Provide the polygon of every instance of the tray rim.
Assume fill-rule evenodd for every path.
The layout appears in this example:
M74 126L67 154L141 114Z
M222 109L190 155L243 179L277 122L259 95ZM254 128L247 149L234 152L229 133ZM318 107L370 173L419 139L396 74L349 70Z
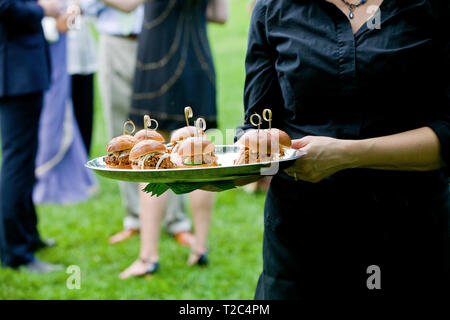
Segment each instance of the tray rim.
M128 172L138 173L153 172L177 172L184 171L207 170L216 170L222 168L241 168L258 166L261 167L267 166L271 164L281 163L298 160L306 154L299 149L294 149L290 148L295 152L295 156L289 158L276 161L253 163L237 165L232 165L204 167L195 168L191 167L187 168L161 169L118 169L106 167L99 167L93 166L90 164L99 159L103 160L105 155L95 158L89 160L85 163L85 167L92 170L96 171L115 172L127 173ZM216 149L218 147L236 147L236 145L216 145Z

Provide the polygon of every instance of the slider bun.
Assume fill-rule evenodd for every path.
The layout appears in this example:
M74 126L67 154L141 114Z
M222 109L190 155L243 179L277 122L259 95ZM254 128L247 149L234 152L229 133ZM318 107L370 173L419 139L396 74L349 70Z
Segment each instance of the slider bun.
M211 163L209 164L190 165L185 165L183 164L178 166L178 168L201 168L212 167L216 167L218 166L217 163Z
M131 149L131 152L129 157L131 161L136 160L140 157L146 155L146 154L155 152L156 153L163 153L167 152L167 147L166 149L165 145L160 142L153 140L143 140L139 142Z
M164 143L165 141L164 137L156 131L155 130L147 129L143 129L139 131L134 135L134 136L138 142L144 140L153 140Z
M178 151L178 155L182 156L190 156L203 154L207 154L211 153L215 151L215 146L212 142L205 138L199 137L191 137L184 140L180 145Z
M258 153L261 151L266 151L271 150L272 146L272 142L273 142L277 145L273 145L273 148L278 151L279 147L276 141L272 141L271 142L270 136L266 130L260 130L253 129L246 132L238 141L238 143L247 147L252 151Z
M261 130L251 129L246 132L241 137L236 143L248 147L251 151L259 153L261 149L261 151L266 152L272 149L277 152L280 150L280 147L290 148L292 144L290 137L283 131L278 129L272 128L274 129L267 129Z
M134 170L142 170L141 166L133 164L131 164L131 168ZM145 164L143 169L146 170L151 169L155 169L155 167L151 167L146 165Z
M203 136L204 132L192 126L188 126L179 129L173 132L170 141L173 143L186 138L190 137L199 136Z
M106 164L106 165L108 168L117 169L132 169L131 165L110 165Z
M287 133L281 130L276 128L271 128L273 129L268 130L272 137L274 137L278 136L279 144L284 147L289 148L291 148L292 144L292 143L291 139Z
M116 137L111 140L106 147L106 152L110 153L114 152L118 152L131 149L136 143L136 139L132 136L128 135L122 135L117 137Z

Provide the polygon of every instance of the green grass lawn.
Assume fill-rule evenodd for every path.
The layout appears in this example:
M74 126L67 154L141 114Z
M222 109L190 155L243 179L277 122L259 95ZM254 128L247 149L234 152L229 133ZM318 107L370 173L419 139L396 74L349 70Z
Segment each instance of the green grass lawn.
M262 264L261 252L262 246L264 196L247 194L241 190L234 190L218 194L210 234L210 264L206 269L186 267L189 249L181 247L167 234L163 234L160 245L160 255L161 269L155 277L120 281L117 275L138 257L140 239L136 237L128 242L112 246L108 244L108 237L121 229L123 214L118 187L114 181L99 178L100 192L88 202L70 206L48 205L38 207L40 223L39 228L44 238L54 238L59 242L56 248L42 250L38 255L43 260L66 265L77 265L81 267L82 278L80 290L69 290L66 286L67 274L63 272L45 275L39 275L5 269L0 269L0 299L252 299L257 280ZM244 63L249 15L246 0L231 0L232 7L231 18L227 26L210 26L209 34L215 59L217 74L219 117L220 129L233 128L241 123L243 116L242 100L244 76ZM95 127L92 158L102 155L106 141L100 102L97 97L95 115Z

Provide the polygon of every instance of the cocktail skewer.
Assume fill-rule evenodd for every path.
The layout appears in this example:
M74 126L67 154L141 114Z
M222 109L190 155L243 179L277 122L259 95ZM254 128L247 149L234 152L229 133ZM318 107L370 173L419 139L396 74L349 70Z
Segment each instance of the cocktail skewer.
M200 132L204 132L206 129L206 122L204 118L198 118L195 122L196 131L195 135L198 136L199 136Z
M150 118L150 116L149 115L145 115L144 118L144 127L146 130L146 135L149 129L150 130L157 130L157 129L159 125L158 121L155 119ZM155 128L151 128L153 122L154 124L155 122Z
M189 126L189 118L192 118L193 116L193 111L191 107L190 106L186 106L188 107L185 107L184 112L185 113L186 125Z
M253 126L257 127L258 131L258 135L259 133L260 127L262 123L262 119L260 115L256 113L254 113L250 118L250 122ZM255 116L258 120L257 124L254 120Z
M133 135L133 132L134 134L136 128L134 122L130 120L129 120L125 122L123 126L123 134L126 135ZM132 127L132 131L129 131L127 128L128 125L131 125Z
M269 130L271 129L272 125L272 113L271 109L264 109L262 115L263 115L263 119L268 122L269 122Z

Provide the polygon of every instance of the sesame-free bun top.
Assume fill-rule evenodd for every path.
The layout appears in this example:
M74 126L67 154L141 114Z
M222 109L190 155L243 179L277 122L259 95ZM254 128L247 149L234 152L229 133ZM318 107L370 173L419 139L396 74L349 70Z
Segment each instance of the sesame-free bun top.
M134 135L134 136L138 142L142 141L143 140L153 140L164 143L165 141L164 137L155 130L147 129L143 129L139 131Z
M278 135L279 144L284 147L287 148L291 148L292 144L292 143L291 139L287 133L281 130L276 128L273 128L268 130L271 135L271 136L276 138Z
M171 140L170 140L172 143L185 139L189 137L199 136L203 136L205 134L202 130L197 128L193 126L187 126L177 130L172 133Z
M237 143L247 147L252 151L254 152L258 152L264 148L260 147L261 146L265 146L266 151L271 149L271 141L270 136L266 130L261 130L251 129L246 132L241 137L237 142Z
M263 151L263 152L272 151L278 152L280 149L280 147L290 148L292 144L290 137L283 131L278 129L267 129L261 130L251 129L246 132L236 143L243 145L247 147L254 152L258 152Z
M179 147L178 151L178 155L182 156L190 156L203 154L207 154L211 153L215 151L215 146L212 142L207 139L203 137L189 137L182 142Z
M132 149L135 144L136 144L136 140L133 136L127 135L122 135L117 137L116 137L111 140L106 147L106 152L110 153L114 152L118 152L126 150Z
M160 142L153 140L143 140L139 142L138 142L132 149L129 157L131 161L136 160L140 157L150 153L163 153L167 152L167 147L166 149L165 145Z

